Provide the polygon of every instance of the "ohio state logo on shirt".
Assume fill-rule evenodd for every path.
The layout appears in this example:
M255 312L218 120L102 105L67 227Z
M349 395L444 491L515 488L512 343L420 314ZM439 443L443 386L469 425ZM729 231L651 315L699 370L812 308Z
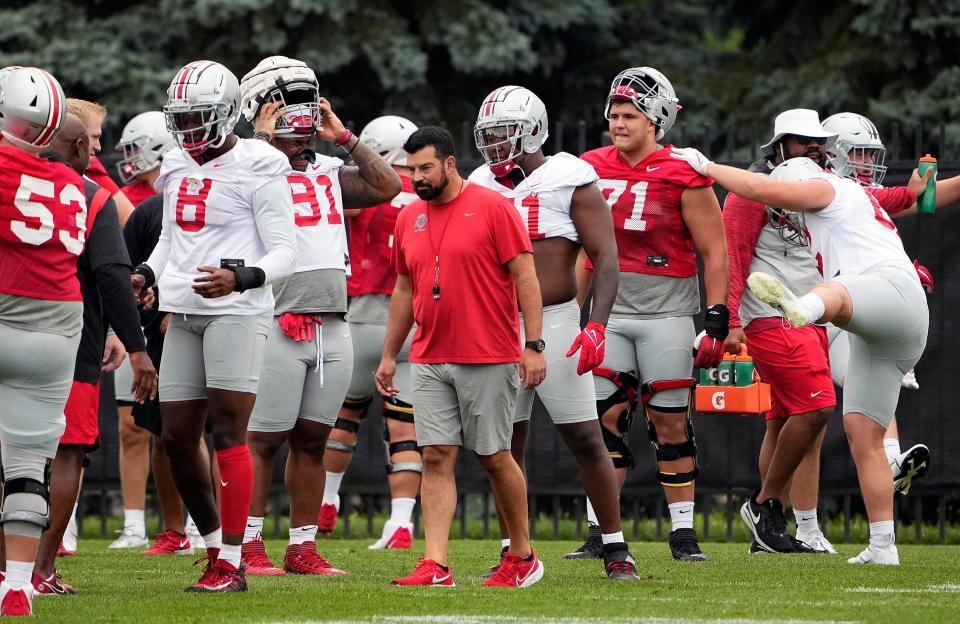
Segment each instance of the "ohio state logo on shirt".
M424 213L420 213L416 219L413 230L414 232L418 232L425 231L427 222L427 215Z

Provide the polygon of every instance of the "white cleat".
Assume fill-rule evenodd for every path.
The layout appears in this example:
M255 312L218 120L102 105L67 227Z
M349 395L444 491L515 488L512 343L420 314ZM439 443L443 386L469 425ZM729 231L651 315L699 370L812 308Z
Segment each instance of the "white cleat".
M384 526L383 532L381 538L367 548L372 550L389 549L410 549L412 546L412 540L413 524L402 524L389 521Z
M892 544L887 547L881 548L877 548L869 546L855 557L848 559L848 563L855 564L899 565L899 558L897 549L895 544Z
M904 495L908 494L913 481L922 477L927 473L930 461L930 453L928 447L922 444L916 444L900 455L890 464L893 475L895 492Z
M195 523L188 513L184 530L185 534L189 540L191 549L205 549L206 545Z
M914 369L910 369L903 377L901 381L902 387L907 389L918 390L919 386L915 373Z
M76 553L77 549L78 535L78 527L75 513L71 515L62 539L62 544L65 550L71 553Z
M773 276L762 272L755 272L748 276L747 283L750 291L762 301L781 312L784 317L792 326L799 328L806 326L816 319L810 319L806 308L792 292Z
M797 532L796 539L805 543L817 553L838 554L832 545L821 531L817 530L812 532Z
M149 546L149 542L144 534L139 534L136 529L130 528L125 528L120 532L120 536L113 542L109 546L110 549L126 549L141 548Z

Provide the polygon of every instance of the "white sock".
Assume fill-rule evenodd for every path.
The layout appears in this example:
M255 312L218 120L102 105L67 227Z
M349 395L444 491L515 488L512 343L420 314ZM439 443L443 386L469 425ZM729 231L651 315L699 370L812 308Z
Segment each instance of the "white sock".
M185 534L195 534L199 535L199 530L196 525L191 516L187 513L184 528Z
M341 483L345 473L341 472L339 473L327 471L326 476L324 492L322 504L334 504L339 513L340 505L340 500L339 491Z
M679 502L668 505L672 523L672 530L676 530L684 528L693 528L694 504L693 500L685 502Z
M241 555L241 545L234 545L222 544L218 559L230 563L233 567L238 568L240 567Z
M243 542L244 543L255 541L262 541L262 532L264 521L264 517L256 517L248 516L244 533Z
M301 527L291 527L289 530L289 545L297 545L309 542L315 541L318 530L318 525L306 525Z
M8 559L6 563L5 581L11 589L25 590L32 587L32 575L35 563L31 562L23 562L10 560Z
M206 549L215 548L221 548L222 544L222 529L219 528L214 531L206 535L202 536Z
M506 539L501 539L501 550L505 549L509 549L511 542L510 538L504 538Z
M807 309L811 323L815 322L823 317L825 310L824 302L819 296L811 292L799 297L799 302Z
M406 525L410 524L412 515L416 502L416 498L393 498L391 501L391 511L390 522L402 525Z
M599 525L599 523L595 511L589 498L586 498L586 509L588 524Z
M72 520L76 521L78 508L79 504L75 503L73 507L73 511L71 517Z
M625 543L624 533L621 531L615 533L603 534L601 535L603 544L606 545L608 544Z
M888 463L893 464L896 459L898 458L901 453L901 447L897 438L885 438L883 442L884 451L888 461Z
M124 530L128 531L140 536L145 536L146 531L145 528L144 509L125 509L123 510L124 516Z
M869 542L871 547L886 549L893 545L895 541L894 523L892 519L885 521L873 522L869 524Z
M808 534L818 532L819 528L816 508L809 510L802 510L794 509L794 513L796 520L798 529L798 533L801 532Z

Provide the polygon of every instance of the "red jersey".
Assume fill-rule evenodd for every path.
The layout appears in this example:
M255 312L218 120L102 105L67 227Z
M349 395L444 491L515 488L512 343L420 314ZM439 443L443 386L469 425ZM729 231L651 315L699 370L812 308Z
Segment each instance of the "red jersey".
M358 216L351 219L349 227L349 250L351 273L347 283L348 296L353 297L368 294L392 294L396 279L396 274L391 263L394 241L394 230L397 218L402 208L417 199L412 182L408 176L401 175L402 191L391 201L372 208L363 209Z
M101 161L96 156L92 156L88 167L85 174L89 179L110 192L111 196L115 195L120 189L119 187L108 174Z
M632 167L622 157L613 145L586 152L580 157L592 165L600 179L597 183L611 207L619 256L619 268L621 272L651 274L682 278L697 275L696 256L692 238L681 215L681 194L688 188L711 187L713 180L697 173L684 163L670 156L672 145L665 145ZM587 267L592 269L592 263L588 262Z
M120 190L130 201L134 207L138 206L141 202L157 194L156 190L149 184L142 180L138 179L132 183L124 186Z
M72 169L63 163L53 162L11 147L0 147L0 293L44 300L82 300L77 274L77 259L84 249L87 226L87 208L84 191L85 181Z
M532 246L524 224L512 203L496 192L476 184L468 184L457 198L445 205L435 205L418 199L402 209L397 219L394 238L393 262L398 274L409 275L412 286L414 318L418 326L412 341L410 361L416 363L451 363L474 364L518 362L520 353L520 333L515 282L506 263L521 253L532 252ZM439 265L439 298L433 294Z

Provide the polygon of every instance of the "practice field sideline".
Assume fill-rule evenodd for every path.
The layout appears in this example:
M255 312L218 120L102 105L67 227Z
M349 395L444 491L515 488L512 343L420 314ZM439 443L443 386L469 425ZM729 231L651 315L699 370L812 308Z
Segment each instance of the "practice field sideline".
M307 622L311 621L372 622L379 624L453 624L610 622L614 624L660 623L858 622L902 624L906 622L943 623L959 621L960 583L956 564L960 546L900 546L901 566L850 566L845 559L860 552L860 544L839 545L840 555L746 555L746 544L705 544L705 550L714 560L700 565L671 561L665 543L632 543L643 581L636 584L618 584L606 581L599 561L562 561L559 556L578 546L578 542L541 542L535 545L546 567L544 582L525 590L482 588L480 576L496 559L497 541L455 541L450 544L456 588L401 588L388 585L390 579L410 572L423 543L415 542L413 551L368 551L369 540L320 541L321 552L335 565L351 572L347 577L247 577L251 590L247 594L191 595L182 590L194 582L200 570L191 566L193 557L144 557L132 551L109 551L106 540L82 540L78 558L57 561L65 582L74 584L81 594L74 597L37 597L34 614L49 622ZM285 541L269 541L266 549L275 563L281 562Z

